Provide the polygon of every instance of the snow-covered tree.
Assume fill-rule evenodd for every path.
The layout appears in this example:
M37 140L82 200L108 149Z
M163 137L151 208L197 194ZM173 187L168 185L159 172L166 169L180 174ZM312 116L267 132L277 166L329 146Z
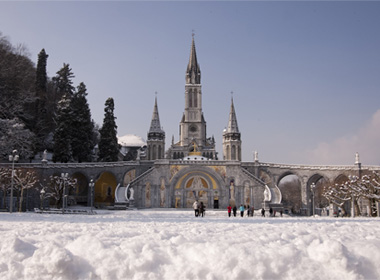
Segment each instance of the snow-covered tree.
M99 161L110 162L117 161L120 148L117 138L117 127L115 121L116 117L114 115L114 102L113 98L108 98L105 103L105 110L104 108L105 113L104 118L103 125L99 132L100 132L99 153Z
M343 205L348 202L352 203L355 213L351 213L357 215L361 215L361 210L358 203L360 199L367 199L371 207L371 211L370 215L373 215L376 207L374 202L380 202L380 175L374 171L372 174L366 174L361 177L355 176L349 176L348 180L340 184L326 185L323 192L323 196L327 198L329 202L335 205L345 211Z
M69 191L77 186L77 180L74 178L69 177L65 177L65 174L61 174L61 176L50 176L50 180L45 191L45 197L53 198L55 202L55 207L60 208L61 208L63 204L63 200L62 200L64 192L67 194L71 192Z
M12 151L16 149L18 151L20 158L25 159L29 159L33 154L34 147L33 147L35 136L30 130L25 127L24 123L16 118L12 119L0 119L0 154L1 158L7 160Z
M57 128L55 129L53 141L54 141L53 156L53 162L61 162L65 163L69 162L73 160L72 154L71 139L71 128L73 121L73 112L70 103L71 103L71 99L66 93L58 104Z
M86 87L84 83L80 83L75 92L71 101L71 106L73 113L73 118L71 126L71 142L73 157L75 161L82 162L88 162L92 161L92 151L94 147L94 143L93 139L94 129L93 123L91 119L91 113L86 99L87 93Z
M19 199L19 212L23 211L22 210L22 207L24 194L24 190L38 187L36 186L37 180L38 182L35 172L36 171L24 169L16 169L14 173L14 186L17 191L18 189Z
M11 184L11 169L9 168L0 168L0 188L3 193L3 203L2 205L6 206L6 194Z

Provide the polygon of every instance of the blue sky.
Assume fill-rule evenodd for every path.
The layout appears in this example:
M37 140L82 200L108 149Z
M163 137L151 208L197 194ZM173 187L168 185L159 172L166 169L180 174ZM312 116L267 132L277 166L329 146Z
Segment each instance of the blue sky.
M43 47L48 54L48 73L51 78L65 63L69 63L75 75L75 86L83 81L89 90L88 98L93 118L101 125L103 120L105 100L109 97L115 98L118 135L135 134L146 139L153 110L155 94L157 90L161 124L166 132L166 149L171 144L172 134L177 142L184 104L185 72L190 52L192 30L194 29L198 60L202 73L203 110L207 125L207 135L215 137L220 158L222 158L222 131L227 125L232 91L243 144L243 161L253 161L253 151L258 150L260 161L276 163L350 165L354 163L355 153L359 152L362 164L380 164L380 62L380 1L357 2L353 1L317 2L302 1L184 2L131 2L127 1L105 2L57 2L53 1L31 2L0 1L0 30L14 44L25 43L34 62Z

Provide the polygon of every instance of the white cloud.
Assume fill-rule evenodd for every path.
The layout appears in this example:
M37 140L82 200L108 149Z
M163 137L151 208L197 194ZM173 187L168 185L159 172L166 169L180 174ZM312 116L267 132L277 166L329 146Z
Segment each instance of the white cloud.
M324 164L328 165L335 164L352 165L355 161L355 153L358 152L360 156L360 160L363 165L380 165L380 151L379 147L380 139L380 109L375 112L371 119L367 122L359 129L350 136L344 136L337 139L330 143L322 142L313 150L309 152L309 160L311 164Z

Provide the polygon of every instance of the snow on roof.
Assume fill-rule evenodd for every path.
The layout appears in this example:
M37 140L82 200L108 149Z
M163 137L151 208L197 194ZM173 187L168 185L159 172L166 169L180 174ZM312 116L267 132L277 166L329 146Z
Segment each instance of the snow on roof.
M146 145L146 144L145 140L141 137L133 134L128 134L126 135L118 137L118 142L121 146L130 147L140 147Z

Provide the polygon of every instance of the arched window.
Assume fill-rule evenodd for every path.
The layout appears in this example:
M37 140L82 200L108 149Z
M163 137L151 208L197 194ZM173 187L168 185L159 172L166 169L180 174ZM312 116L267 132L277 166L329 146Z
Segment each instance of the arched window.
M194 95L193 99L194 103L194 105L193 103L194 107L197 107L197 93L196 89L193 93Z
M232 147L231 156L231 160L236 160L237 159L236 156L236 147L234 144Z

